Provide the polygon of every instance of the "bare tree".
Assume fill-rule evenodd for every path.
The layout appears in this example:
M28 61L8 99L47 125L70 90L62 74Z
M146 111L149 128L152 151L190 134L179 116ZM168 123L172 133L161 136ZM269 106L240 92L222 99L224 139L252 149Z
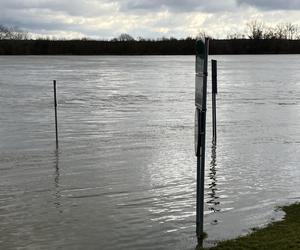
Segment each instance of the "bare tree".
M140 36L136 39L139 41L146 41L147 39L141 36Z
M245 35L241 33L235 32L236 33L231 33L227 35L227 39L245 39Z
M29 39L29 37L28 32L26 32L22 30L15 26L14 26L10 28L11 35L11 39L16 40L25 40Z
M294 39L295 36L298 30L298 29L297 25L295 25L291 23L287 23L286 22L285 27L286 38L291 40Z
M0 40L24 40L29 39L29 37L28 32L26 32L14 26L10 27L4 26L5 25L0 25Z
M263 39L274 39L278 38L276 36L276 29L272 27L266 27L264 32L263 35Z
M135 40L131 35L124 33L123 33L116 39L119 41L135 41Z
M4 25L0 25L0 40L9 39L10 39L11 33L10 35L10 30L5 26Z
M196 37L196 39L205 39L206 38L213 39L212 36L208 35L205 31L200 31Z
M251 39L261 39L263 38L263 34L264 24L261 22L257 20L250 21L252 22L247 23L248 30L249 32L248 37Z
M287 36L285 26L283 23L279 23L281 24L277 24L275 28L276 30L276 38L279 39L287 39Z

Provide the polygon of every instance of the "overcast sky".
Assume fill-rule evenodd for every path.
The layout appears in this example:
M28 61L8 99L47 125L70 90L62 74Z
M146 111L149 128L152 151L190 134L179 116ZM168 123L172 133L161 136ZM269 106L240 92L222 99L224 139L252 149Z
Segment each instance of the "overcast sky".
M33 34L70 38L89 37L100 39L110 39L124 33L130 34L134 37L157 38L163 36L181 38L189 36L195 36L203 31L216 38L225 38L228 33L245 32L247 22L254 20L261 20L267 25L290 22L294 24L300 25L300 0L184 0L0 0L0 24L17 26Z

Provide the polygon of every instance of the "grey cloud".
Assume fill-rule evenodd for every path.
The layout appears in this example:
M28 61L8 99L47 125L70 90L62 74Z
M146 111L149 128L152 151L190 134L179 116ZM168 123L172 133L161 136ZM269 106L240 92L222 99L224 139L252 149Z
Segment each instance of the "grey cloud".
M51 16L51 11L44 10L36 12L29 12L23 9L9 9L2 13L0 9L0 24L15 26L29 32L44 34L48 32L50 34L55 34L55 32L77 32L85 34L87 36L108 36L109 32L110 34L112 30L95 27L81 25L74 23L69 23L62 19L56 19L54 14L52 19Z
M41 33L58 31L71 32L81 32L87 35L107 33L110 31L101 29L95 30L95 27L91 27L86 25L82 25L70 22L68 21L74 17L80 17L87 18L100 17L109 14L109 11L105 10L106 4L110 4L103 1L91 0L72 0L72 2L68 0L8 0L0 0L0 24L15 26L27 31L37 33Z
M71 0L73 1L65 0L25 0L27 1L21 0L12 0L8 1L4 0L0 0L0 8L3 10L16 10L20 9L29 11L36 10L47 10L57 12L62 12L71 16L84 16L86 17L104 15L106 12L104 5L105 3L107 7L107 5L111 3L107 1L93 0Z
M43 30L50 30L48 31L61 29L62 30L66 30L70 29L70 25L57 20L51 20L32 15L34 16L32 16L27 14L21 11L7 11L5 15L1 15L0 20L0 24L2 24L16 26L23 29L28 31ZM18 15L15 14L20 14Z
M258 8L258 9L269 10L299 10L300 8L300 1L298 0L237 0L237 3L240 5L246 5Z
M132 0L122 1L120 0L119 3L121 7L121 10L126 11L134 11L138 10L147 11L153 11L162 9L166 9L175 12L190 12L197 11L210 12L214 12L228 10L235 6L235 0L224 0L220 1L214 0L207 1L209 0Z

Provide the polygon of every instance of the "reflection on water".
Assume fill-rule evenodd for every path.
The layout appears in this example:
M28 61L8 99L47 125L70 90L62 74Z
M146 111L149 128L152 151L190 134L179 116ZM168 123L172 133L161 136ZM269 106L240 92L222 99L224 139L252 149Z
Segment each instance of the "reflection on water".
M209 191L207 192L208 198L207 202L209 210L211 210L213 212L220 212L219 203L220 205L219 197L217 193L218 189L217 181L217 160L216 149L217 147L215 143L212 143L211 152L211 159L209 167L209 174L208 185ZM217 220L216 219L211 223L216 224L217 222Z
M57 148L54 153L54 162L55 168L54 179L55 193L54 197L55 199L54 204L56 208L57 208L60 213L62 213L61 204L61 199L60 182L60 177L59 160L59 151Z

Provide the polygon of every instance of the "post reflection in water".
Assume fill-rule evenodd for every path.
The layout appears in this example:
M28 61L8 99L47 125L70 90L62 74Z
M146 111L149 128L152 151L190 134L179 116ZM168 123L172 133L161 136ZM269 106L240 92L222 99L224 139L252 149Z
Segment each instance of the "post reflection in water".
M55 159L54 161L55 165L54 182L55 189L54 198L54 206L58 209L61 214L62 212L61 205L61 201L60 184L59 182L60 180L59 160L59 151L57 150L55 150Z
M220 212L219 204L220 204L219 200L219 196L217 194L218 187L217 186L217 170L216 149L216 145L214 142L212 145L210 168L209 177L209 181L208 188L209 190L207 194L208 195L208 199L207 204L209 208L210 211L215 212ZM210 223L215 224L219 223L217 221L217 220L215 220Z
M216 145L213 141L211 149L211 158L209 172L209 177L208 190L207 194L208 198L206 204L207 204L210 211L212 213L220 212L221 210L219 207L220 203L219 201L219 197L217 194L218 189L217 186L217 170L216 149ZM195 250L199 250L203 248L204 239L200 238L198 238L198 243L195 249ZM214 218L211 222L212 225L217 225L219 220L215 219Z

